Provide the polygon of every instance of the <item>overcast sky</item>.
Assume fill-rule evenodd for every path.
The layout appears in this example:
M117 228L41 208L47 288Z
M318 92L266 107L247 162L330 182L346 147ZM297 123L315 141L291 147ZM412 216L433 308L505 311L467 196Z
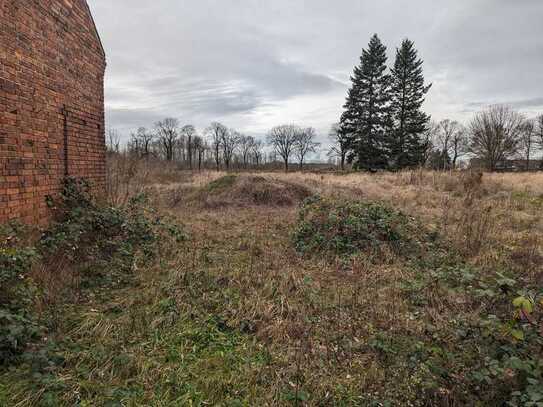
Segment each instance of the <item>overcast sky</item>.
M424 108L436 119L452 118L467 122L474 111L492 103L509 103L530 115L543 111L543 0L214 0L88 0L107 53L106 100L107 125L126 135L137 126L152 127L154 122L166 116L178 117L183 124L190 123L203 130L211 121L218 121L252 135L261 136L274 125L290 123L317 127L323 140L328 127L339 118L349 84L349 77L372 33L378 33L388 48L390 66L396 48L404 37L414 40L423 60L427 82L433 83Z

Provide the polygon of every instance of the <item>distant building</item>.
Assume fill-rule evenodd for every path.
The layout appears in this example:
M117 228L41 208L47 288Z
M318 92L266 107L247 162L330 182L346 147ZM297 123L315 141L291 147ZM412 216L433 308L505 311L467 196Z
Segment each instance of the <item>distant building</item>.
M29 223L46 223L50 215L46 200L47 196L54 196L59 192L64 176L86 177L99 189L105 186L104 92L105 54L86 0L5 0L0 3L0 224L14 218Z
M530 171L534 171L543 170L543 160L532 159L529 163L529 168L526 164L526 160L520 159L512 159L506 160L498 161L496 165L496 171L501 172L509 172ZM473 168L483 169L487 167L485 161L477 158L470 159L470 167Z

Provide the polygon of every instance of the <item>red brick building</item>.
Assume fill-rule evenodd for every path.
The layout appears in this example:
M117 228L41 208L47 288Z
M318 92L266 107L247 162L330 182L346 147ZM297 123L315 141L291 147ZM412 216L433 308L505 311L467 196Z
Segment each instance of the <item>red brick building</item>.
M50 215L46 197L58 194L65 176L86 177L100 190L105 184L104 91L105 54L86 0L0 0L0 224L12 219L19 219L27 223L45 223Z

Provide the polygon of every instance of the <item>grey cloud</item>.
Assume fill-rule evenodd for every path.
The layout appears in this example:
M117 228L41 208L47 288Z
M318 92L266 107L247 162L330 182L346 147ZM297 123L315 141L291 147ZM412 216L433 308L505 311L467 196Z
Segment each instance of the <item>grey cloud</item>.
M513 107L517 109L524 109L538 107L543 107L543 97L538 97L534 98L519 100L494 100L483 102L471 102L466 105L466 111L470 111L469 112L481 109L490 105L502 104L507 105Z
M512 105L517 108L522 109L526 108L543 107L543 97L538 97L536 98L528 99L511 102Z
M435 119L463 117L491 101L507 102L520 109L540 109L543 90L543 25L539 22L543 11L542 0L416 0L343 0L334 3L327 0L276 0L272 2L249 0L226 2L215 0L89 0L108 55L108 66L106 86L108 121L111 126L125 128L159 117L175 116L203 127L212 120L223 120L229 125L261 132L276 120L304 121L300 124L325 127L338 119L348 85L348 78L371 34L377 32L388 47L391 65L395 48L405 36L414 40L425 63L426 79L435 85L429 93L426 108Z
M106 120L110 127L112 127L122 131L124 136L127 136L130 130L140 127L151 127L154 123L163 118L160 112L156 112L151 110L132 108L108 108L106 111ZM116 124L120 124L120 126L116 126Z

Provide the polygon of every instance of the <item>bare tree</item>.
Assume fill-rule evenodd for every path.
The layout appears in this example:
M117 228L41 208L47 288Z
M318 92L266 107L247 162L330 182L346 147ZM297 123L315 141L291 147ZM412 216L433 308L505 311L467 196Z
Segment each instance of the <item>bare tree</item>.
M540 149L543 149L543 114L536 118L536 130L535 130L538 143Z
M530 160L534 149L537 142L536 137L536 125L535 121L531 120L526 120L522 127L521 132L519 146L519 151L522 157L525 161L525 169L528 170L530 169Z
M450 160L453 167L456 165L456 160L458 157L459 145L459 141L461 138L460 134L462 131L462 126L459 122L446 119L439 122L437 131L435 134L435 138L433 142L434 146L439 152L439 156L443 158L442 162L439 166L440 169L447 169L449 160ZM453 154L455 157L453 160Z
M289 166L289 161L295 149L296 136L300 130L296 125L282 125L272 128L267 137L268 144L273 147L273 151L281 157L284 163L285 172L288 172Z
M168 161L172 161L174 158L174 151L178 137L178 131L179 123L177 119L173 118L165 118L164 120L156 122L155 126L158 139L165 158Z
M239 145L243 166L245 168L247 168L250 156L253 151L255 140L252 136L249 136L241 135L239 139Z
M134 152L139 157L148 157L151 152L151 146L155 135L144 127L139 127L136 132L131 134L131 147Z
M453 169L457 169L458 159L462 157L468 153L469 141L467 131L463 125L460 125L456 131L452 135L450 142L449 154L451 158L452 166Z
M295 138L294 153L298 160L300 170L304 169L303 168L304 161L308 154L315 153L320 145L321 144L315 141L316 137L316 130L311 127L306 128L298 130Z
M223 133L222 132L221 142L223 157L227 170L230 170L231 165L233 157L235 152L238 147L240 138L241 138L241 134L234 130L235 129L230 129Z
M192 163L194 151L193 153L193 139L196 135L196 130L194 126L192 125L185 125L181 130L181 132L182 136L186 137L187 156L189 164L189 167L192 171L193 167L193 163Z
M476 114L469 125L470 139L469 150L478 158L482 160L490 171L494 171L499 162L508 158L515 154L519 148L520 138L525 120L523 115L504 105L494 105L483 111Z
M345 167L345 163L348 151L348 144L346 135L340 127L339 123L333 124L329 133L329 137L333 144L332 145L328 153L328 157L335 157L339 158L341 171L344 171Z
M108 153L119 153L120 151L120 140L121 138L119 133L116 129L110 128L109 128L107 132L106 148Z
M257 167L260 165L263 157L263 144L261 140L255 140L252 146L252 155L255 163Z
M173 155L174 159L182 163L186 163L186 139L183 135L179 134L177 139L175 141L174 146L174 150Z
M216 165L216 170L219 171L221 162L221 151L222 141L224 137L224 134L228 133L227 127L222 124L218 122L214 122L206 129L206 133L211 137L211 147L213 151L214 160Z
M209 150L209 146L208 145L203 138L200 137L196 135L193 140L193 147L196 153L198 161L198 171L201 171L202 167L202 164L205 157L205 153Z

